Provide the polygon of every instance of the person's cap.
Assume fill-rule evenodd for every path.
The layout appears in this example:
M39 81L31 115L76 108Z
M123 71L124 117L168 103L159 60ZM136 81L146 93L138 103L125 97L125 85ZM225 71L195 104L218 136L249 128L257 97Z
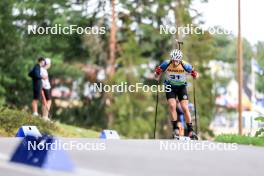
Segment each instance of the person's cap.
M45 61L45 65L50 65L51 63L51 59L50 58L46 58Z

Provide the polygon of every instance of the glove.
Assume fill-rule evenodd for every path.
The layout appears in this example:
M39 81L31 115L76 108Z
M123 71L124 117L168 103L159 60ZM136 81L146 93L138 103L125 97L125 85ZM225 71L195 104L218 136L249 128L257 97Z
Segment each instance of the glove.
M191 75L193 78L197 78L198 72L194 70L191 71Z
M160 67L156 67L155 72L158 76L159 75L162 73L162 69Z

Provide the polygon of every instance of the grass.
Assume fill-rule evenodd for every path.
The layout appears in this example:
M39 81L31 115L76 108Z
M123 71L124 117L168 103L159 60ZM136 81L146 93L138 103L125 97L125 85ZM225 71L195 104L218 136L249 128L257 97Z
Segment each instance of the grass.
M56 122L56 124L58 128L58 130L54 132L54 135L58 136L69 137L75 137L92 138L98 138L100 134L100 133L95 131L78 127L73 126L60 123Z
M229 134L224 134L217 136L215 139L215 141L219 142L232 143L242 144L258 146L264 146L264 138L262 137L254 137L241 135Z
M37 127L41 133L44 133L56 136L65 137L81 137L94 138L98 138L99 136L99 132L98 132L91 130L64 124L57 122L53 123L47 122L38 117L33 117L28 113L24 111L13 109L5 108L1 107L3 108L0 108L0 137L14 137L16 133L19 128L20 127L24 125L32 125L37 126Z

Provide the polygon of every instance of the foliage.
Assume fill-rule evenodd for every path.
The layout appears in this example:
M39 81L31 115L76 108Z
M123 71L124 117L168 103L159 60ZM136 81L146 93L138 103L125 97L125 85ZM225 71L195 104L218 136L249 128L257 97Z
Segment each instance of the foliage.
M255 56L257 61L259 65L263 70L264 66L264 42L258 42L256 45L256 56ZM264 91L263 86L264 88L264 77L263 73L262 75L257 74L256 77L257 81L256 79L256 88L259 92L263 93Z
M244 144L249 145L264 146L264 138L258 137L243 136L239 135L225 134L221 134L223 135L216 136L215 141L220 142L231 143Z
M263 137L264 139L264 128L263 127L261 128L256 132L255 136L258 137ZM264 123L264 117L258 117L254 120Z
M58 122L52 123L44 121L41 118L32 116L26 112L15 109L6 108L1 106L0 111L0 136L15 136L16 133L20 126L27 125L37 126L39 130L42 134L48 134L57 136L68 137L81 137L98 138L99 134L100 133L90 130L76 127L64 124Z
M54 124L45 122L39 118L34 117L24 111L21 111L13 109L5 108L1 108L0 111L0 127L7 136L14 136L19 128L20 127L24 125L30 125L37 126L41 132L49 134L52 134L52 131L56 131L58 129L57 128Z

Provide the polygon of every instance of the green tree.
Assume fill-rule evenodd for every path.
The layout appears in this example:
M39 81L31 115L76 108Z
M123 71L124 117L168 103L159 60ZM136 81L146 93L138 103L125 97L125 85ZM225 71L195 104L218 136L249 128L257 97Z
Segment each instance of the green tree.
M256 45L256 59L259 65L263 70L264 66L264 42L258 42ZM264 83L263 85L264 81L264 77L263 74L261 75L258 74L256 79L257 79L256 83L256 87L259 92L263 93L264 91Z

